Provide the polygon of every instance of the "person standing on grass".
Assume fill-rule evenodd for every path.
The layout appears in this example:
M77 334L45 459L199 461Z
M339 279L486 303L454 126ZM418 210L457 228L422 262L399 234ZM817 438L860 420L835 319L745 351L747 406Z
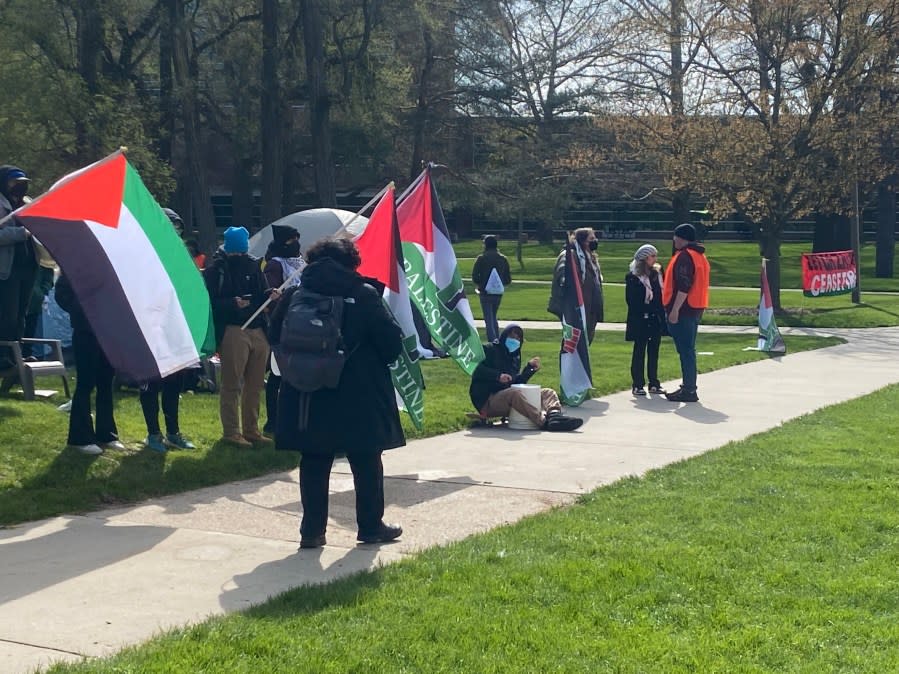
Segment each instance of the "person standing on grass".
M382 543L394 540L402 534L402 527L384 523L384 486L382 452L405 444L389 367L402 351L402 332L382 300L380 283L357 274L362 259L355 244L348 239L322 239L306 250L307 265L302 272L302 288L324 295L343 297L342 336L348 355L336 389L323 388L310 393L301 392L290 384L287 377L282 379L277 418L276 449L301 452L299 477L302 511L300 548L317 548L325 545L328 516L329 476L337 453L346 455L353 475L358 532L357 540L363 543ZM272 316L270 338L274 346L280 345L284 320L297 287L288 289Z
M499 338L498 317L498 311L505 289L512 281L509 263L506 257L498 251L497 237L493 235L486 235L483 240L484 250L482 254L477 257L472 270L472 281L476 288L484 317L487 338L488 342L493 342Z
M100 455L106 449L125 449L119 439L113 412L113 385L114 371L99 343L77 298L65 275L60 275L55 285L55 298L60 307L70 315L72 327L72 340L76 372L76 385L71 404L68 434L68 446L88 455ZM93 421L91 413L91 395L96 388L96 426Z
M264 274L269 287L278 288L290 278L289 287L299 286L301 277L299 273L307 265L300 251L300 233L290 226L272 225L273 241L269 244L265 258ZM266 383L266 421L262 430L266 433L274 433L276 428L277 404L281 377L270 371ZM271 313L276 309L277 303L273 302L270 308Z
M596 253L599 244L594 229L587 227L575 230L570 240L577 255L586 321L585 327L589 345L593 342L597 323L604 321L604 303L601 268ZM566 281L566 250L563 249L557 259L554 270L550 300L547 310L561 319L563 311L564 288Z
M648 376L649 392L653 394L664 394L658 375L659 349L662 335L666 333L665 326L666 320L662 300L662 279L657 259L657 249L649 243L638 248L630 264L629 271L625 277L625 294L627 306L627 314L625 340L633 342L631 365L632 393L636 396L646 396L644 370Z
M710 266L705 254L705 248L696 241L696 231L691 223L682 223L675 228L673 238L674 254L665 273L663 293L663 302L667 316L667 329L673 340L679 355L682 373L682 384L677 390L666 394L668 400L676 402L698 402L697 381L696 338L700 322L709 300Z

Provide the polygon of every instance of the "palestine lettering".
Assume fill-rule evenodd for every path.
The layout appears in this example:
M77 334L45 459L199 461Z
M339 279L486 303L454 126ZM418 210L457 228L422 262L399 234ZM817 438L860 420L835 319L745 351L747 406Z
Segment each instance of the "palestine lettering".
M855 288L856 284L856 275L854 271L845 271L831 274L816 274L811 277L810 284L810 291L812 296L817 296L820 294L843 292Z

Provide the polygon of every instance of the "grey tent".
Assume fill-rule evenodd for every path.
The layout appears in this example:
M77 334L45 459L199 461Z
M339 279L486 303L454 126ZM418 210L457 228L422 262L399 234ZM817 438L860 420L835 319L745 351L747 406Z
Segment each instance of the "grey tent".
M249 242L249 253L256 257L264 257L269 243L273 240L272 225L289 226L297 230L300 234L300 247L303 252L313 243L318 240L333 235L338 231L348 222L352 221L347 231L350 235L355 236L363 231L368 222L368 218L345 210L326 208L319 208L292 213L268 225L252 236Z

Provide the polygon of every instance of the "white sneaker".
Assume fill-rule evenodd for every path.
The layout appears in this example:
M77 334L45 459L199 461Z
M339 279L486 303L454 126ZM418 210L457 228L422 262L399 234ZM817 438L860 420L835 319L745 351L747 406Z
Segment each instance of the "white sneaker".
M102 454L104 450L99 446L95 444L79 445L70 445L69 447L87 455L98 455Z
M117 440L114 440L109 442L101 443L101 446L105 449L109 449L122 450L126 449L125 445L121 441Z
M72 403L71 399L68 401L58 406L57 409L61 412L67 413L71 411Z

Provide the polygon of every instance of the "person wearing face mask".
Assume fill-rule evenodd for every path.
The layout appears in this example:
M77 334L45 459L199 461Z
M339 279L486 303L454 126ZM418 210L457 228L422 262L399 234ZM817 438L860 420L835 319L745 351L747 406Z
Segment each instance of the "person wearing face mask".
M300 285L300 273L307 264L301 253L299 232L291 226L272 225L273 240L268 246L265 258L264 274L270 288L278 288L289 279L291 280L284 290ZM270 371L265 385L266 399L266 421L263 427L263 433L274 433L277 427L277 416L278 396L282 377ZM277 304L273 302L270 309L273 313Z
M540 368L539 356L532 358L521 368L521 351L524 341L523 328L511 323L500 334L496 341L484 345L485 358L479 364L473 373L469 392L472 403L483 417L507 417L513 408L528 419L536 426L552 432L573 431L582 425L583 419L563 415L558 394L552 388L541 388L541 404L539 409L528 401L520 388L513 388L513 384L525 384Z
M587 227L576 229L570 239L577 255L586 321L585 327L587 331L588 343L592 343L595 333L596 323L604 321L604 305L601 268L596 253L598 242L594 229ZM547 310L562 319L564 288L566 281L566 252L564 248L558 256L554 271L550 300Z
M11 341L20 340L24 334L26 310L31 297L38 266L36 250L30 233L11 218L0 224L0 340ZM15 166L3 165L0 169L0 221L25 203L29 180L24 171ZM14 366L11 350L7 347L0 347L0 371Z

